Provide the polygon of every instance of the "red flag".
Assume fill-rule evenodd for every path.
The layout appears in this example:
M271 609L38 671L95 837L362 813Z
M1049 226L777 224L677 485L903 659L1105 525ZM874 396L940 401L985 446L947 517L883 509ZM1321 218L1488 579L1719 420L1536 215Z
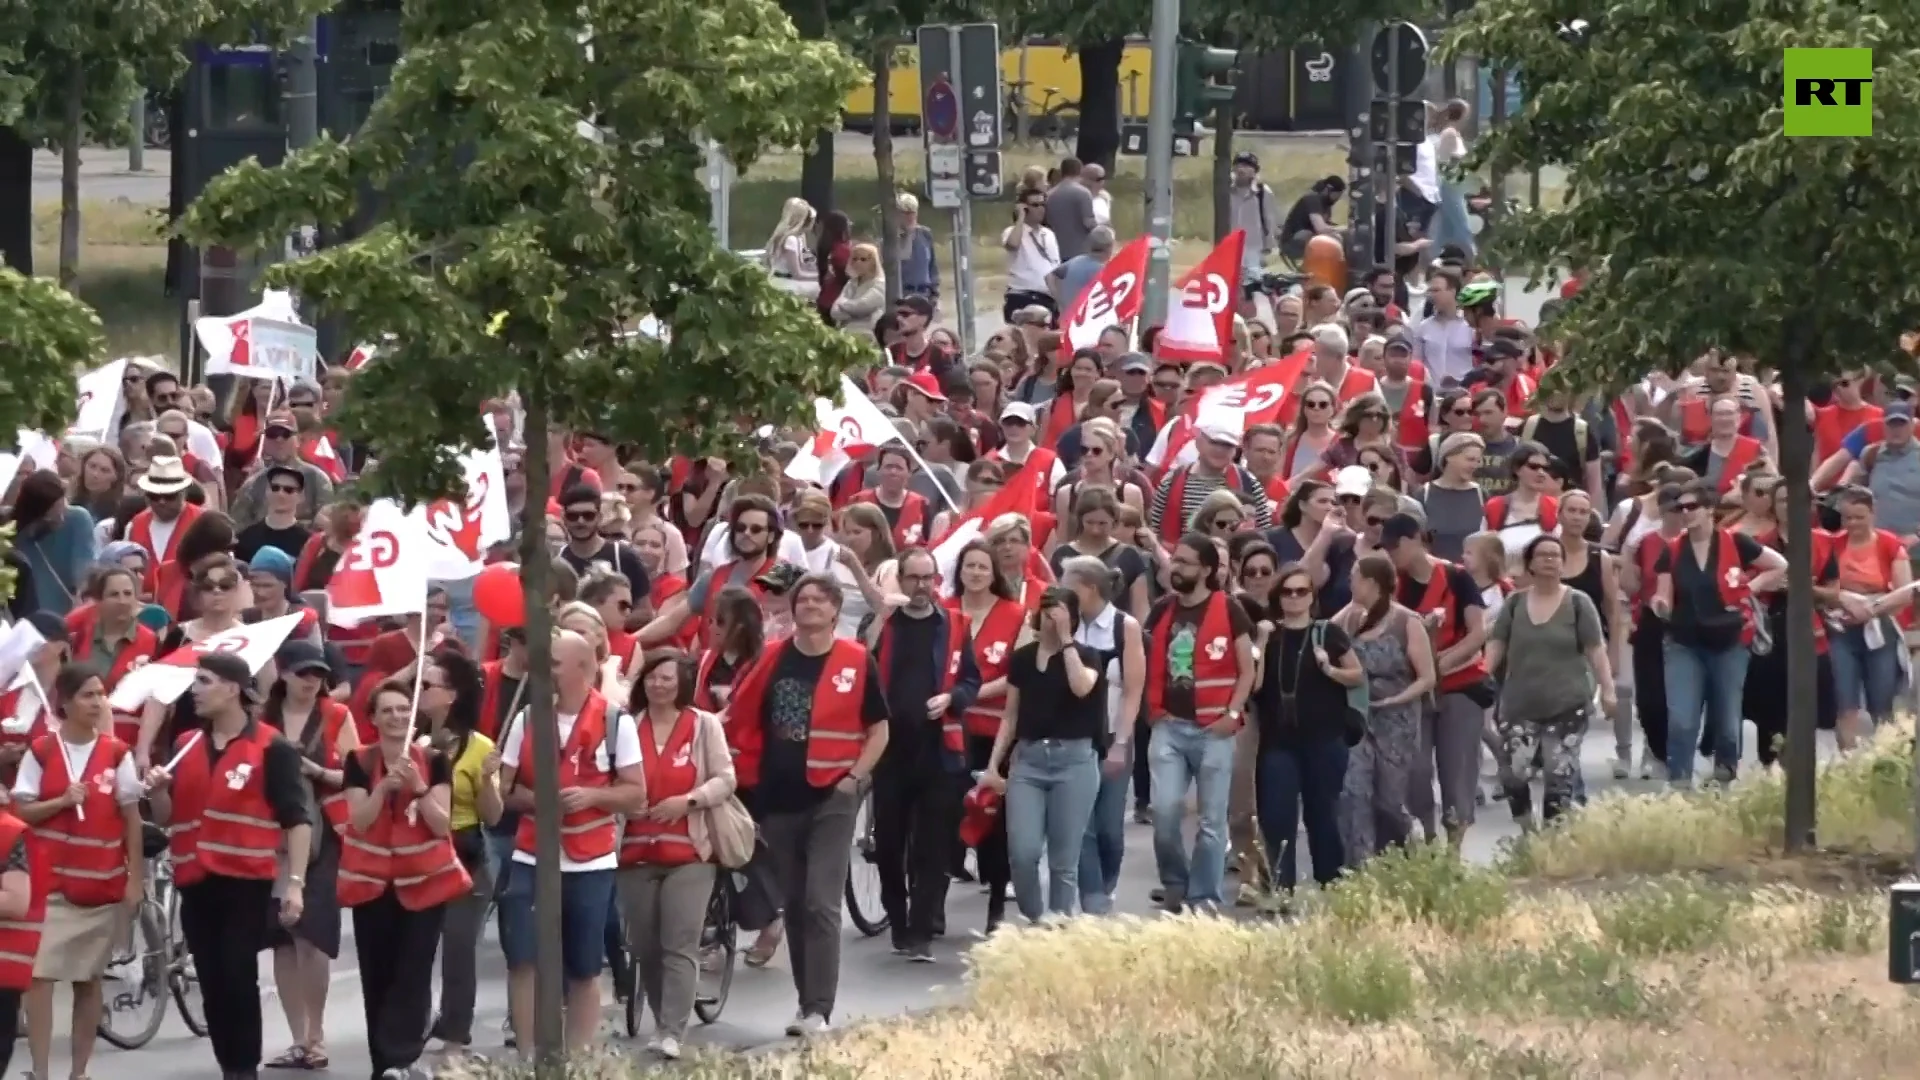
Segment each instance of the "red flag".
M1170 305L1167 324L1156 342L1156 355L1163 359L1224 362L1240 290L1243 252L1246 238L1243 230L1234 230L1182 279L1177 289L1178 303Z
M1312 358L1311 351L1299 351L1284 358L1211 387L1187 403L1179 417L1169 425L1165 451L1157 461L1149 454L1149 461L1165 471L1189 459L1182 455L1193 438L1193 429L1202 416L1236 412L1240 414L1242 431L1257 424L1277 422L1287 397L1303 376Z
M347 477L347 471L344 464L337 454L329 437L323 433L303 442L300 452L303 459L326 473L331 481L336 484L343 483Z
M1031 519L1037 494L1046 480L1047 471L1022 469L990 499L978 509L964 514L950 522L948 528L929 547L939 547L961 531L963 527L970 526L980 533L995 519L1005 513L1019 513Z
M1108 327L1125 324L1138 316L1142 304L1149 244L1145 236L1130 243L1110 258L1069 307L1067 318L1063 321L1062 354L1069 355L1076 349L1094 347L1101 333Z
M376 349L373 345L361 344L354 349L343 362L342 367L348 371L355 371L361 368L375 356Z

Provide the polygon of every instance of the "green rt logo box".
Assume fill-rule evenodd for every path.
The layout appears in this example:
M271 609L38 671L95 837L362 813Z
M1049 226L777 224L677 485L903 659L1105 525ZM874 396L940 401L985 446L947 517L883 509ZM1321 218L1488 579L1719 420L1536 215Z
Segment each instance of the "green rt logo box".
M1871 48L1835 49L1790 48L1783 50L1786 91L1784 106L1784 132L1786 136L1846 137L1871 136L1873 125L1873 54Z

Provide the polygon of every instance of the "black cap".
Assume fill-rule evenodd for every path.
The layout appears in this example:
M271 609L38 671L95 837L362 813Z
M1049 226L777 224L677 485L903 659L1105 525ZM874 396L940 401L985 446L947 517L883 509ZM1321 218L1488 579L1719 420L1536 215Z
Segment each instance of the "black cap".
M304 493L306 486L306 475L299 469L285 464L270 464L264 470L271 484L271 478L277 475L288 477L299 484Z
M274 658L279 672L294 674L317 670L324 674L331 675L331 665L320 647L308 641L289 641L280 648Z
M1413 348L1413 343L1411 339L1406 333L1397 330L1386 334L1384 345L1384 351L1412 352Z
M1403 540L1422 540L1425 532L1425 526L1419 519L1409 513L1396 513L1382 522L1379 544L1381 548L1390 550Z
M896 311L903 309L908 310L924 318L932 318L935 312L935 306L929 297L917 294L910 294L902 297L895 307Z
M1518 359L1524 356L1526 352L1525 348L1517 342L1504 337L1495 336L1484 346L1484 356L1490 361L1509 359Z
M1233 166L1247 166L1258 170L1259 162L1257 155L1249 151L1244 151L1234 155Z
M253 692L253 674L247 663L236 654L227 652L211 652L201 656L198 661L198 668L239 687L250 697Z

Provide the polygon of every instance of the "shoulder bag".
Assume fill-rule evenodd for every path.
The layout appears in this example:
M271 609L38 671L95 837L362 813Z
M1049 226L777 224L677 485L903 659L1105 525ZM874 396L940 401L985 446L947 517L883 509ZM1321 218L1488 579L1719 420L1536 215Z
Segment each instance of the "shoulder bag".
M708 834L716 861L727 869L741 869L752 859L758 839L757 825L736 794L731 793L717 805L701 808L700 812L706 814ZM699 723L695 737L696 753L701 761L706 761L705 744L708 728L718 723L711 713L695 710Z

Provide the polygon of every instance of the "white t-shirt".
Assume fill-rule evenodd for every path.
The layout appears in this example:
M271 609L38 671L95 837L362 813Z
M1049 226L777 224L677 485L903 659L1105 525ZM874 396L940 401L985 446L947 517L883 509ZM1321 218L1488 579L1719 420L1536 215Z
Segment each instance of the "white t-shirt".
M223 472L223 455L214 432L207 426L196 420L188 419L187 449L195 457L217 473Z
M1098 225L1111 225L1111 214L1112 196L1110 192L1103 189L1093 194L1093 211L1095 220Z
M1059 243L1052 230L1044 226L1027 227L1025 236L1009 260L1007 289L1015 291L1049 294L1048 275L1061 263ZM1009 226L1001 233L1001 242L1003 246L1011 240L1017 226Z
M641 765L643 758L637 729L631 715L610 705L607 712L609 722L615 725L612 769L616 770ZM514 768L518 774L521 763L520 753L523 742L521 727L527 713L523 710L512 722L499 746L503 768ZM562 855L560 868L563 873L616 869L618 864L618 846L604 857L585 862L576 862ZM557 738L562 749L571 735L578 714L556 714ZM604 770L608 768L606 740L602 740L594 749L596 767ZM536 865L536 856L515 849L513 859L517 864Z
M1438 204L1440 197L1440 189L1437 167L1438 159L1437 146L1439 138L1437 134L1430 134L1417 146L1415 168L1409 179L1424 200L1431 204Z
M168 549L171 538L178 527L180 518L176 517L170 521L163 521L156 515L149 519L149 534L155 549L151 552L153 559L157 561L163 558Z
M20 759L16 780L11 790L14 800L22 803L39 801L42 797L43 770L34 754L28 753ZM144 794L144 786L136 771L133 753L123 755L115 773L114 782L118 803L124 806L137 803ZM66 757L69 776L85 768L93 752L97 739L75 745L57 737L53 742ZM55 791L49 797L61 794Z

